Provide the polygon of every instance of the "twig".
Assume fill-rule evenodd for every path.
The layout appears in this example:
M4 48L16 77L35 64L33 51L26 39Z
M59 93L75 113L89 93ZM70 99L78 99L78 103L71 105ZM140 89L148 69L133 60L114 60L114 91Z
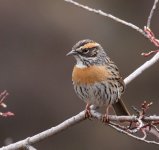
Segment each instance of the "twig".
M5 89L4 91L0 93L0 106L4 107L5 109L7 106L4 102L9 94ZM0 112L0 116L5 117L14 116L14 113L13 113L9 111L7 112Z
M140 141L146 142L146 143L159 145L159 143L154 141L149 141L145 139L145 135L144 137L139 137L132 134L124 130L122 130L119 128L118 128L115 126L111 124L108 125L115 129L119 132L127 135L131 137Z
M140 110L138 109L134 106L132 106L132 108L139 116L140 114Z
M145 33L147 34L148 38L158 49L159 47L159 41L155 36L153 32L152 33L151 29L145 26L144 29ZM157 50L149 51L151 52L141 53L141 55L146 57L151 55L152 54L158 53L159 51L157 48Z
M4 91L0 93L0 105L4 106L2 107L7 107L6 104L3 103L3 102L9 94L5 89Z
M147 36L143 30L137 26L129 22L123 20L119 18L112 15L113 14L106 13L100 10L97 10L81 4L72 0L65 0L65 1L75 5L76 6L80 7L81 8L85 9L91 12L93 12L100 15L110 18L120 23L130 27L131 28L137 31L143 35L143 36L147 38Z
M147 22L147 27L150 28L151 21L154 11L156 8L156 6L158 2L158 0L154 0L154 3L149 15Z
M138 76L142 74L143 72L144 71L159 61L159 53L157 53L157 54L153 56L150 60L146 62L132 73L126 78L124 80L125 84L128 84L134 79Z
M141 55L146 57L152 55L150 54L154 54L159 52L159 50L155 50L145 53L141 53Z
M18 149L24 147L26 147L26 145L31 145L47 138L55 134L59 133L64 130L82 121L83 119L84 121L85 111L83 111L81 112L75 116L74 116L70 118L58 125L47 130L33 136L20 141L9 145L4 147L0 148L0 150L13 150Z

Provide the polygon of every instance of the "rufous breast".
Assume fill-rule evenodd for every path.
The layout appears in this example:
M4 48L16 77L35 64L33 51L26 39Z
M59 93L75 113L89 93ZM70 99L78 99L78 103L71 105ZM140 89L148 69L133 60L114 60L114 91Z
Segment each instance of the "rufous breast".
M73 70L72 77L73 82L77 84L93 84L93 83L105 81L109 76L110 78L111 73L107 70L105 66L94 66L96 65L88 67L83 68L79 68L75 66Z

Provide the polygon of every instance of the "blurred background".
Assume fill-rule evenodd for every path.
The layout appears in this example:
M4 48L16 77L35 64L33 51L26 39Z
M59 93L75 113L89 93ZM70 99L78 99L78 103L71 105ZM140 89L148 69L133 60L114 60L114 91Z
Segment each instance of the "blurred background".
M76 7L61 0L0 0L0 91L7 90L10 94L6 101L8 109L1 109L1 111L11 111L17 114L13 117L7 118L0 118L0 147L11 141L15 142L38 133L58 124L72 116L77 114L84 109L85 105L75 94L73 88L71 78L72 69L76 61L71 57L66 57L66 53L71 50L72 46L79 40L89 38L99 42L106 50L108 54L118 66L123 77L124 78L146 61L152 57L145 58L140 55L143 52L147 52L156 48L140 34L132 29L119 23ZM83 122L64 131L57 135L51 137L44 141L34 145L39 150L63 150L61 149L70 150L74 149L78 150L115 149L124 149L135 150L145 149L145 150L157 148L157 146L140 142L121 134L97 121L88 121ZM82 0L77 0L79 2L112 14L122 19L129 21L142 28L146 25L147 20L153 1L147 0ZM131 106L139 107L144 100L155 102L148 114L159 114L158 108L159 104L159 94L158 90L159 84L159 72L157 63L128 85L123 98L129 109L133 113ZM159 35L158 25L159 15L159 6L158 6L152 19L151 27L155 34Z

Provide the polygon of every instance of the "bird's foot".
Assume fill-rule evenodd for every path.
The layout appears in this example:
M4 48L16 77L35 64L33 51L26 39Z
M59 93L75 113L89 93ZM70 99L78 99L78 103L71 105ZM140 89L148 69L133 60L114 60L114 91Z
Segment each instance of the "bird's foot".
M109 116L106 114L102 116L102 122L105 123L109 123Z
M86 118L90 119L92 116L90 106L90 104L87 104L85 110L85 119L88 119Z

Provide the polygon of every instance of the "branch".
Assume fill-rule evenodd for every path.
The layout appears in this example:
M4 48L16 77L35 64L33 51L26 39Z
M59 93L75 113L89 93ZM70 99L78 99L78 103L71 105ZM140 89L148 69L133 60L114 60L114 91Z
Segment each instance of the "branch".
M18 149L24 147L24 148L28 147L33 144L41 141L53 135L57 134L78 123L84 120L85 120L85 111L83 111L78 114L66 120L60 124L47 130L33 136L20 141L1 148L0 149L1 150L13 150ZM91 8L87 6L82 5L72 0L65 0L65 1L87 10L103 16L108 17L133 29L137 31L144 36L144 37L149 38L145 32L140 28L133 24L125 21L110 14L104 12L100 10L96 10ZM145 122L154 121L158 121L156 124L153 124L155 130L155 125L159 124L159 117L159 116L151 116L147 117L145 116L139 120L140 119L136 116L115 116L111 115L113 116L109 116L109 120L112 121L129 121L136 122L140 123L138 128L136 128L138 131L142 124L141 121L147 121ZM156 54L156 55L152 57L152 58L137 69L124 80L125 84L129 84L132 80L139 76L144 71L150 67L154 64L159 60L159 53ZM122 130L122 126L120 126L117 124L110 122L108 125L113 128L114 128L118 131L130 136L134 138L148 143L159 144L159 143L158 143L154 141L149 141L145 140L146 136L144 133L144 137L141 138L134 135L133 135L125 130ZM153 15L153 13L156 7L158 0L155 0L155 2L151 11L148 21L147 26L150 26L151 19ZM91 111L93 118L97 118L96 119L101 121L102 114L99 113L94 110L91 110ZM147 129L146 129L142 132L145 133ZM154 133L158 132L157 128ZM144 125L144 126L148 127L148 125ZM130 131L129 128L128 131ZM149 131L151 131L150 128Z
M0 107L6 108L7 106L4 102L9 94L5 89L4 91L0 93ZM0 112L0 116L5 117L14 116L14 113L13 113L9 111L7 112Z
M32 145L33 144L41 141L55 134L59 133L64 130L84 120L85 115L85 111L83 111L81 112L75 116L74 116L70 118L58 125L47 130L33 136L20 141L1 148L0 149L1 150L16 150L16 149L28 147L28 145Z
M158 48L159 48L159 41L155 36L153 32L152 33L151 29L145 26L144 29L145 33L147 34L148 38L154 45L155 46ZM146 57L151 55L152 54L158 53L159 51L159 49L151 51L145 53L141 53L141 55Z
M40 133L33 136L20 141L9 145L4 147L0 148L0 150L13 150L28 146L41 141L51 136L61 132L74 125L75 125L80 122L84 120L85 120L85 111L83 111L81 112L75 116L72 117L68 119L62 123L58 125ZM109 118L110 121L134 121L132 122L138 121L137 116L120 116L110 115ZM94 110L91 110L91 113L94 118L100 121L101 121L102 115ZM148 117L146 117L142 120L145 121L159 121L159 116L152 116ZM109 124L109 126L110 126L112 127L113 126Z
M144 37L148 38L146 34L142 29L135 25L129 22L123 20L119 18L112 15L113 14L106 13L100 10L97 10L81 4L72 0L65 0L65 1L75 5L76 6L80 7L81 8L85 9L91 12L93 12L97 14L101 15L105 17L107 17L115 21L125 25L137 31L143 35Z
M126 131L122 130L111 124L108 125L110 126L119 132L129 136L140 141L145 142L149 144L154 144L159 145L159 143L158 142L145 140L145 136L143 137L139 137L132 134Z
M154 55L150 60L146 62L141 66L138 68L126 78L124 80L125 84L128 84L134 79L138 76L142 74L143 72L144 71L150 67L154 64L158 62L159 60L159 53L158 53Z
M154 11L156 8L156 6L158 2L158 0L154 0L154 3L149 15L147 22L147 27L150 28L151 21Z

